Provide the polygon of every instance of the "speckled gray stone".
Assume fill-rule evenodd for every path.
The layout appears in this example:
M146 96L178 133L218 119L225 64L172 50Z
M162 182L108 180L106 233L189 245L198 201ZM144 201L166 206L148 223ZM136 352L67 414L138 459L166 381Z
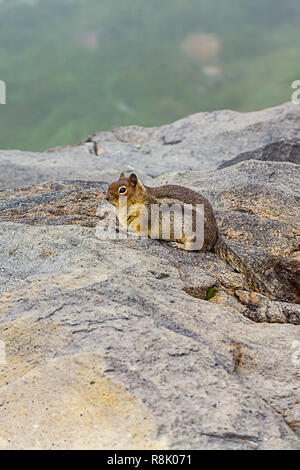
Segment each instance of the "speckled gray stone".
M294 256L299 250L299 165L281 162L245 161L221 170L214 170L222 161L286 135L296 137L300 109L290 104L270 110L244 115L227 111L195 115L169 126L152 130L132 128L97 134L96 139L106 151L95 156L84 146L42 154L2 151L0 155L0 280L0 340L5 347L6 363L0 354L0 449L7 449L144 449L299 449L300 356L299 305L286 302L274 302L259 294L250 291L244 278L213 253L194 253L176 249L165 243L149 239L103 240L97 237L97 229L103 222L96 212L108 183L122 169L138 168L148 184L178 183L202 192L212 201L221 230L230 244L241 252L258 270L266 264L269 256ZM208 302L204 296L213 285L218 293ZM188 160L193 169L207 171L188 171Z

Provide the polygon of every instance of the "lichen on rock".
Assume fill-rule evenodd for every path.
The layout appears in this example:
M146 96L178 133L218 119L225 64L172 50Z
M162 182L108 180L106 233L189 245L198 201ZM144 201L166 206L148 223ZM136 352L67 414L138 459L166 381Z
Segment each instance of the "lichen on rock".
M213 204L221 231L232 247L240 252L254 268L265 275L282 294L297 291L299 283L299 165L290 161L266 161L243 158L236 164L217 170L223 160L229 161L241 154L278 142L283 138L298 138L300 108L287 104L274 109L244 114L227 111L198 114L161 128L145 129L135 126L97 134L87 140L101 146L101 155L92 154L86 144L39 154L5 151L0 152L0 337L6 348L6 362L0 364L0 449L38 448L217 449L299 449L299 391L300 305L290 301L275 301L249 289L244 277L213 253L186 252L159 241L132 237L122 240L98 239L95 228L102 222L97 209L102 203L107 186L120 172L136 170L148 185L179 184L203 193ZM295 269L289 272L287 260L295 261Z

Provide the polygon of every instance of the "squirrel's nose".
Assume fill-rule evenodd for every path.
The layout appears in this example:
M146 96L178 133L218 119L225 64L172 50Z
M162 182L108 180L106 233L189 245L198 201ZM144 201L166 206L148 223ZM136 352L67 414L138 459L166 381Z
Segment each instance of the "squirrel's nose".
M109 201L109 197L108 193L106 193L105 198L106 201Z

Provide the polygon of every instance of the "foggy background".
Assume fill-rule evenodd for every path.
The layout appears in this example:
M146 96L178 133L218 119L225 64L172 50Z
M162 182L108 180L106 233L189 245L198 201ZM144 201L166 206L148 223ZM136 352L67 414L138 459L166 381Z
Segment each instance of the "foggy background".
M130 124L154 126L170 122L194 112L228 108L240 111L257 110L291 100L291 83L300 77L300 0L29 0L0 0L0 79L7 83L7 105L0 105L0 148L16 148L36 151L59 145L78 142L92 132Z

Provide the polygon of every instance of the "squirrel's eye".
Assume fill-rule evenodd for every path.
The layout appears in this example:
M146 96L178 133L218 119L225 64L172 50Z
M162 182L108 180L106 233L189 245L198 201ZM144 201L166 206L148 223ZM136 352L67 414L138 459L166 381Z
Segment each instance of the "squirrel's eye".
M124 194L126 192L127 188L124 186L119 188L119 192L120 194Z

